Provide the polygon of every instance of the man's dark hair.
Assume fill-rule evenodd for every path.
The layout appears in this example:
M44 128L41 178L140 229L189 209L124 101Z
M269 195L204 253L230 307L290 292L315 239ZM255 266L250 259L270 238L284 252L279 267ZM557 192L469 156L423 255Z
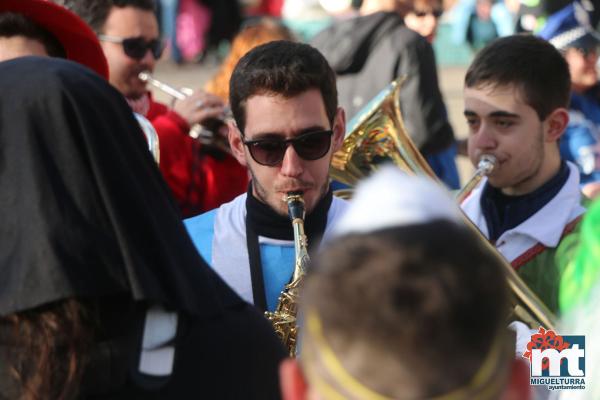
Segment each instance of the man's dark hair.
M335 241L321 254L315 258L302 294L302 306L307 319L314 309L321 320L323 336L348 373L365 386L389 398L428 398L446 393L468 384L490 354L490 349L499 344L505 346L498 359L492 361L499 369L486 379L502 380L502 367L507 372L510 355L506 322L509 313L508 289L502 267L477 236L467 228L446 220L439 220L425 224L396 227L369 233L350 234ZM302 350L323 354L318 342L305 332ZM317 365L304 365L309 369L316 368L318 376L329 376Z
M494 88L502 86L511 85L519 89L524 97L524 101L536 111L540 120L544 120L553 110L562 107L568 107L570 96L571 81L568 65L558 50L544 40L530 35L516 35L497 39L478 53L468 70L465 79L465 87L470 88Z
M52 34L38 24L19 13L6 12L0 14L0 37L8 37L21 36L38 41L43 45L48 55L52 57L57 57L66 58L66 52L58 39Z
M263 94L276 94L288 98L298 95L310 89L318 89L322 96L328 118L332 125L338 106L336 80L335 74L321 53L313 47L306 44L288 41L275 41L258 46L250 51L240 59L233 72L230 81L229 97L231 108L239 129L243 134L246 121L245 109L247 101L251 96Z
M62 5L76 14L81 18L98 34L101 34L112 7L124 8L125 7L132 7L148 11L155 11L156 5L154 0L52 0L56 3Z

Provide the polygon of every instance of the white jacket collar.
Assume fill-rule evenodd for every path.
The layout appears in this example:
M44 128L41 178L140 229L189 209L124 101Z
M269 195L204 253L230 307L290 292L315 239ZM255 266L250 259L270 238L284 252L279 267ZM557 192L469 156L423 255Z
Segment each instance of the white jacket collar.
M498 247L506 258L511 261L538 242L549 248L556 247L559 243L566 225L585 212L585 208L581 204L581 194L579 186L579 173L576 167L571 163L567 162L570 171L568 179L555 197L528 219L516 227L503 233L497 240ZM484 180L461 205L464 212L477 226L485 236L489 238L489 231L480 206L480 201L486 179ZM504 249L500 247L504 243L508 244Z

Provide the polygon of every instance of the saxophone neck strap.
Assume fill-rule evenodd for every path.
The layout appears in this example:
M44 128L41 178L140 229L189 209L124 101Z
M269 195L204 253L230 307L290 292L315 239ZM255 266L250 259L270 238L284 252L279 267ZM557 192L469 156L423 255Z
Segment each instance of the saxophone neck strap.
M264 282L264 278L262 265L258 235L255 230L251 221L246 217L246 237L249 260L250 272L253 297L254 305L263 312L267 310L267 306Z

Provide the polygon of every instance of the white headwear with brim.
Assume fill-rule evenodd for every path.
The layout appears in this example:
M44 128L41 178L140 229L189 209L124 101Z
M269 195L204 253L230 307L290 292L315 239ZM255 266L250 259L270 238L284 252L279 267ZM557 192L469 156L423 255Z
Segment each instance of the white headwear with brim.
M461 211L449 192L444 189L441 185L426 177L409 175L394 166L390 165L384 167L372 176L358 185L354 196L346 212L333 229L334 236L341 236L352 233L365 233L404 225L423 224L436 220L443 219L461 223L462 219Z

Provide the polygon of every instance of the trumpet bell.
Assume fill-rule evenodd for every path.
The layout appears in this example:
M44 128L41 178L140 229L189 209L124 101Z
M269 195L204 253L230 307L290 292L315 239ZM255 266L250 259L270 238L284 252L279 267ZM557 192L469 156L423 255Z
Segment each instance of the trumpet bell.
M333 179L350 186L354 186L358 181L373 173L382 164L391 162L406 172L424 175L436 180L437 178L406 132L398 102L399 92L401 88L402 80L391 83L366 105L348 124L346 133L342 148L333 155L330 175Z

